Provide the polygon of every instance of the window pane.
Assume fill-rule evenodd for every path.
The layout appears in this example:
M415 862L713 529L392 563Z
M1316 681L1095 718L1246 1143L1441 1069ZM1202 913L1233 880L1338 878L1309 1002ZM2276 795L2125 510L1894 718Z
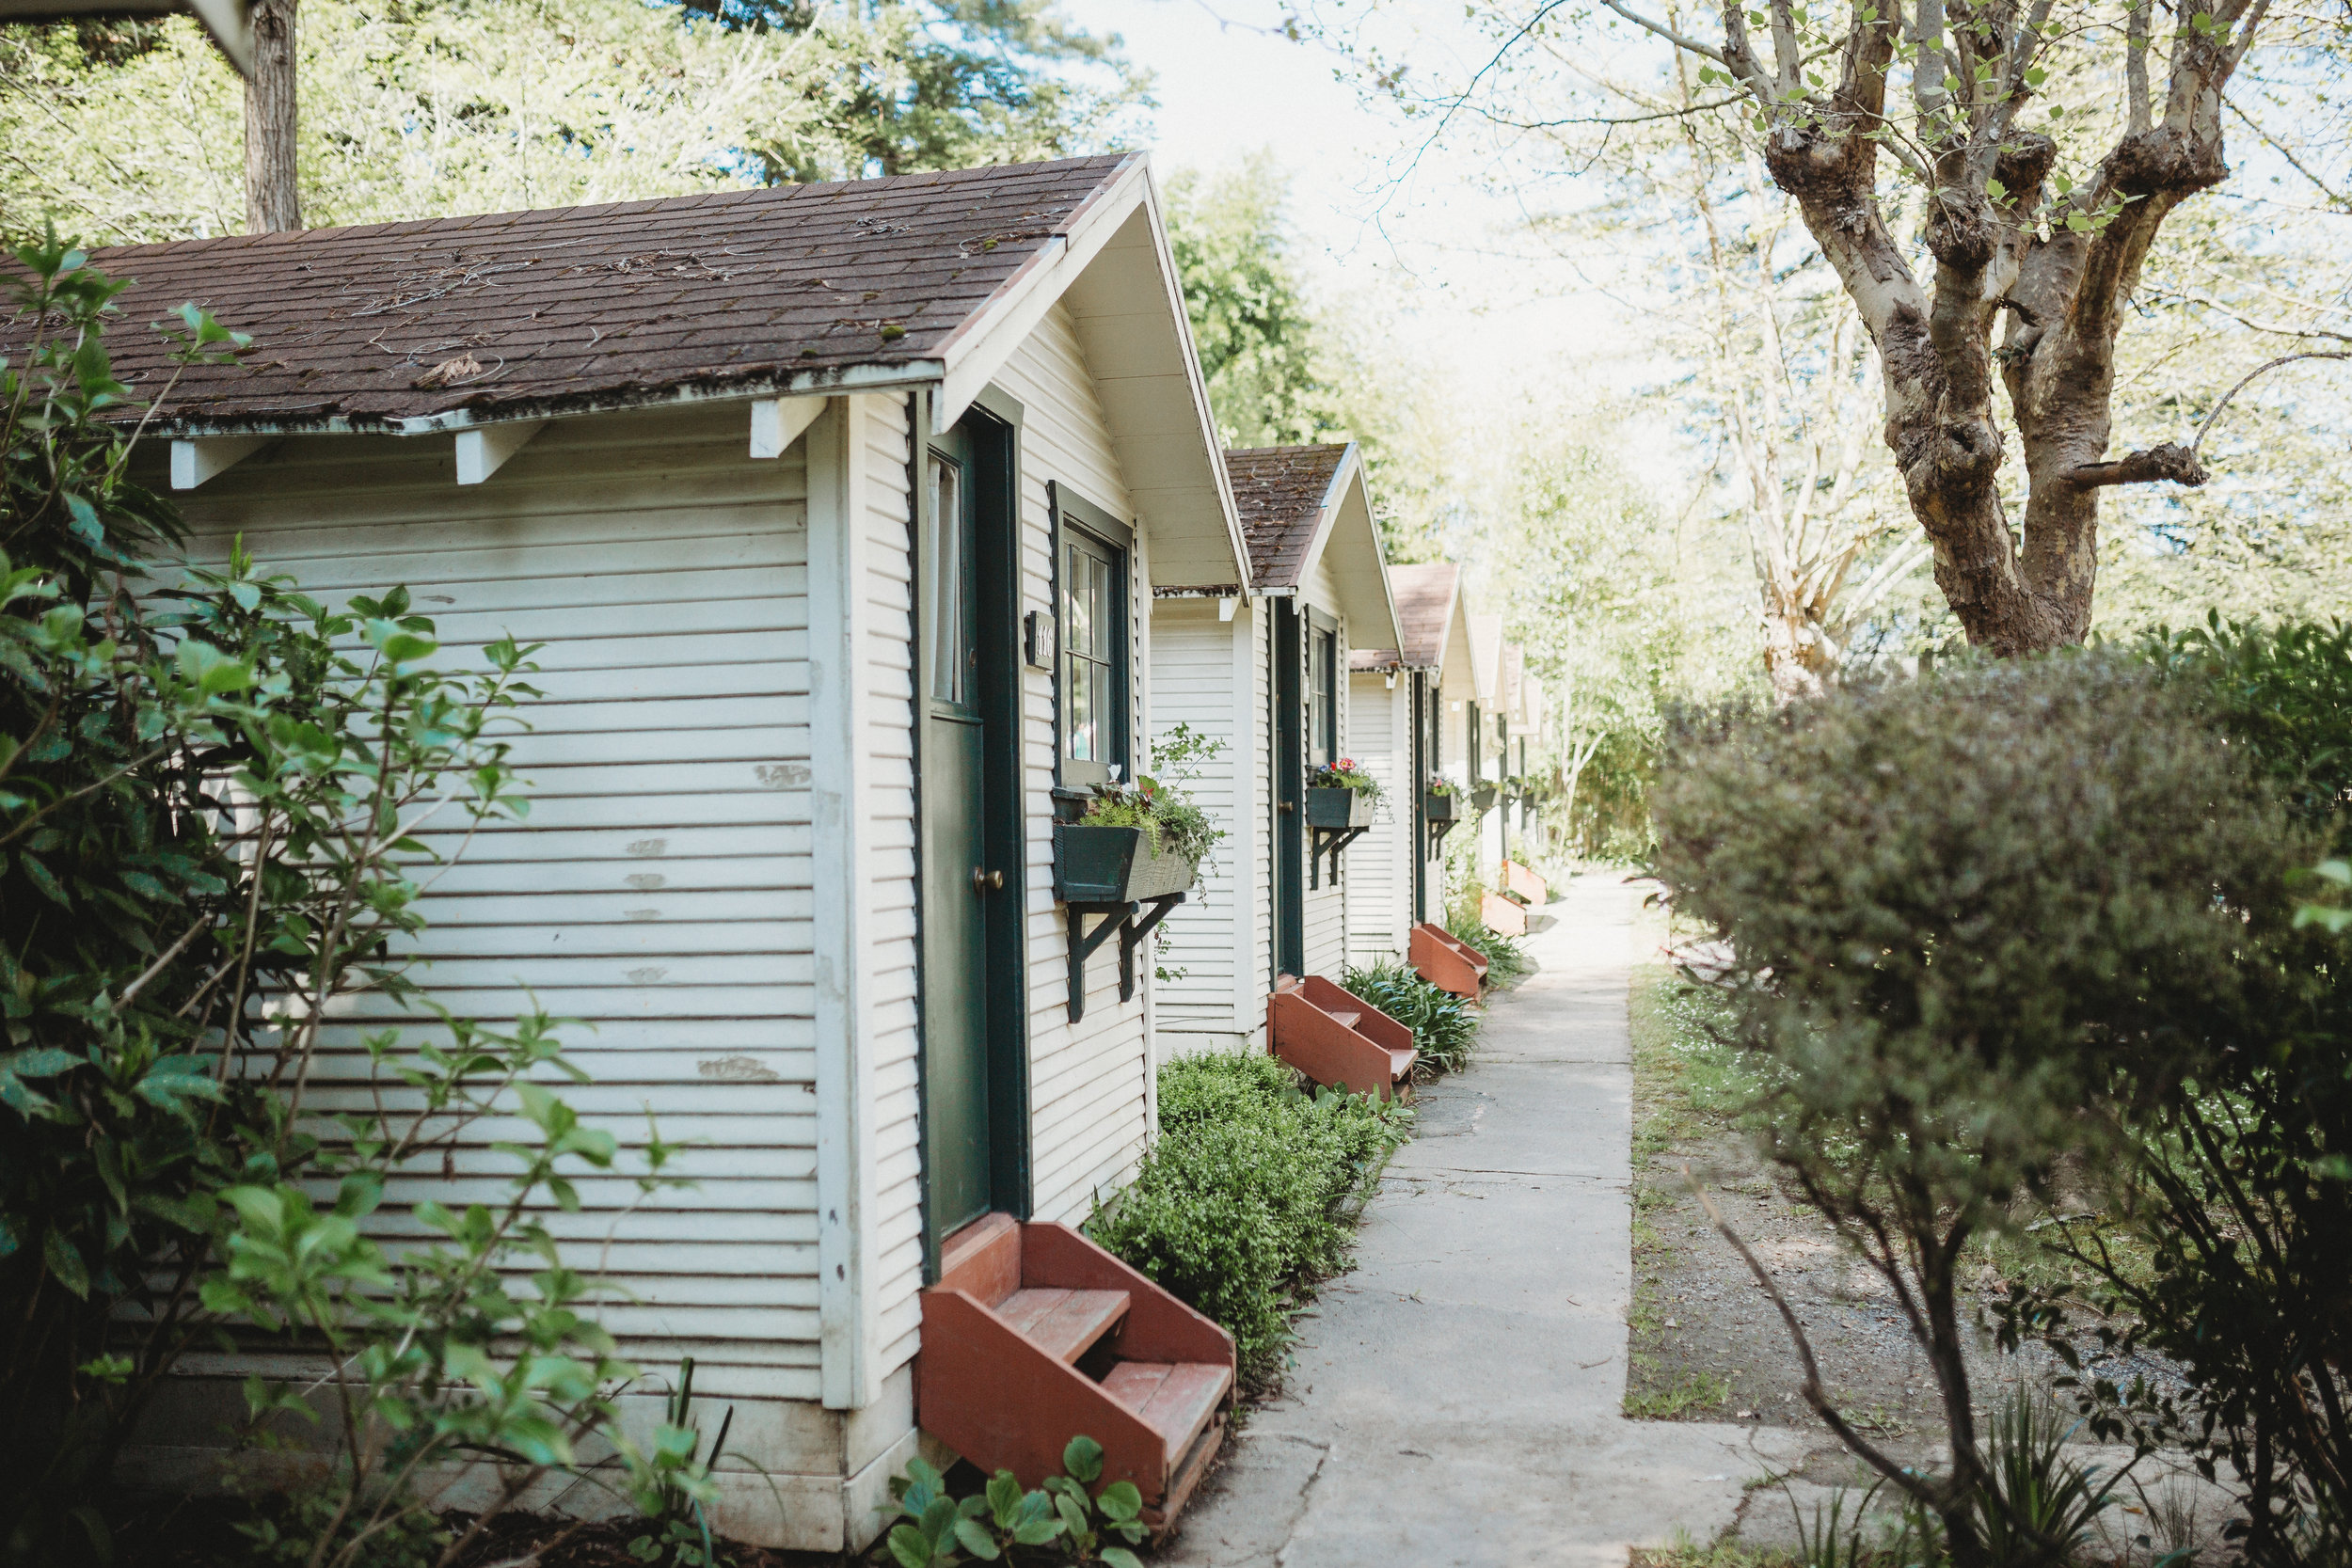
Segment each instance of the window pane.
M1066 699L1069 755L1075 760L1098 761L1100 717L1097 707L1102 694L1095 676L1096 665L1076 652L1069 654Z
M934 699L961 704L970 701L971 629L968 607L973 587L968 576L969 539L964 512L961 470L954 464L934 460L931 475L932 560L929 562L929 612L931 654L931 694Z
M1085 552L1073 544L1068 547L1064 577L1066 644L1073 652L1091 656L1095 651L1094 579L1089 570L1089 561Z

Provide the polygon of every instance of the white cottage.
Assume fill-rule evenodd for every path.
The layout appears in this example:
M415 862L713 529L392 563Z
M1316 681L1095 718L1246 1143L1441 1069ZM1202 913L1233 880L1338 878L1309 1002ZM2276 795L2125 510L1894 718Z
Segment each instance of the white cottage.
M659 1377L691 1354L700 1399L734 1409L723 1528L751 1541L828 1552L866 1544L922 1426L979 1461L1030 1470L1085 1421L1165 1515L1213 1450L1232 1380L1224 1337L1059 1228L1130 1178L1154 1124L1150 959L1112 939L1073 966L1069 944L1144 911L1078 913L1057 900L1056 818L1088 784L1135 766L1154 705L1153 594L1238 591L1247 560L1144 159L1104 158L100 252L97 266L138 281L123 307L141 321L192 297L256 341L239 364L191 371L160 420L199 555L223 553L232 536L327 599L405 583L453 651L506 634L546 644L517 763L534 786L528 823L491 828L426 897L423 985L453 1011L500 1020L534 990L596 1081L576 1101L629 1144L650 1105L699 1184L629 1211L627 1182L580 1182L585 1211L552 1222L583 1245L613 1232L611 1266L634 1297L607 1315L627 1356ZM193 1361L176 1422L130 1463L184 1470L250 1360ZM1085 1275L1104 1310L1046 1333L1025 1308ZM1317 602L1385 618L1375 560ZM119 368L160 386L161 360L126 333ZM350 1033L418 1019L363 1004ZM421 1186L383 1212L395 1234ZM1046 1402L1006 1401L993 1375Z
M1443 562L1390 567L1390 578L1403 640L1399 662L1410 686L1406 701L1411 717L1412 836L1405 850L1410 876L1405 925L1443 921L1446 906L1444 843L1456 825L1470 815L1470 802L1459 795L1440 800L1430 796L1424 786L1438 777L1461 786L1468 779L1459 755L1460 717L1466 702L1475 698L1460 568Z
M1153 730L1163 734L1183 721L1226 745L1196 793L1231 832L1200 899L1170 915L1164 960L1178 976L1158 989L1156 1024L1165 1052L1264 1044L1268 991L1281 974L1336 976L1347 959L1348 902L1356 877L1352 839L1306 822L1305 789L1311 768L1349 755L1355 736L1349 675L1351 646L1394 648L1400 639L1359 448L1338 443L1236 451L1224 454L1248 546L1247 579L1206 593L1161 593L1153 606Z

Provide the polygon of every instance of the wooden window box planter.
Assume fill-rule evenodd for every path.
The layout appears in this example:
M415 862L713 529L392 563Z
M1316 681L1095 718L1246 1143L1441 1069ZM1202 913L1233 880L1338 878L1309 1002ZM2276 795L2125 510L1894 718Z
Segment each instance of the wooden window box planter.
M1323 879L1323 866L1327 856L1332 880L1337 882L1341 853L1370 828L1374 819L1374 801L1367 794L1343 787L1311 787L1305 790L1305 817L1311 833L1309 887L1320 888Z
M1055 829L1055 867L1057 897L1066 903L1122 903L1158 898L1189 891L1197 880L1197 865L1180 855L1155 847L1143 828L1057 824Z
M1064 904L1068 932L1068 1015L1072 1022L1083 1018L1085 999L1084 966L1089 956L1115 933L1120 942L1120 1001L1132 1001L1135 989L1135 951L1197 882L1197 863L1155 846L1145 829L1061 823L1055 826L1055 882L1057 898ZM1101 916L1090 931L1085 927L1087 915Z
M1311 827L1320 830L1336 831L1370 827L1374 817L1374 804L1370 797L1359 791L1341 787L1311 787L1306 790L1306 820Z
M1492 785L1480 785L1471 791L1471 800L1474 808L1482 813L1493 808L1498 799L1498 789Z

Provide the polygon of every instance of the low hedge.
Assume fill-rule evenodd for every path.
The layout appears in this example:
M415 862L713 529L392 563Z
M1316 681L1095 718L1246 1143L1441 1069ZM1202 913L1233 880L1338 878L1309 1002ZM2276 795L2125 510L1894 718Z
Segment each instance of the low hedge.
M1086 1228L1097 1242L1225 1327L1236 1338L1243 1387L1255 1393L1276 1383L1295 1305L1315 1283L1343 1268L1359 1211L1387 1158L1406 1135L1410 1112L1327 1090L1309 1097L1289 1069L1270 1055L1209 1053L1168 1062L1159 1070L1160 1135L1134 1182L1094 1212Z

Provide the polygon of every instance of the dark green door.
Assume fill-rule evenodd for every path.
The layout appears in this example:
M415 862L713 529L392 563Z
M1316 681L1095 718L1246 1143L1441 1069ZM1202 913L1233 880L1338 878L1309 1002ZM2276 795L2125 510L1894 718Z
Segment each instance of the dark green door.
M929 1225L933 1242L992 1208L987 948L991 879L983 839L987 736L980 692L976 489L972 445L961 430L931 444L918 585L922 596L924 733L921 738L923 1031L922 1089Z

